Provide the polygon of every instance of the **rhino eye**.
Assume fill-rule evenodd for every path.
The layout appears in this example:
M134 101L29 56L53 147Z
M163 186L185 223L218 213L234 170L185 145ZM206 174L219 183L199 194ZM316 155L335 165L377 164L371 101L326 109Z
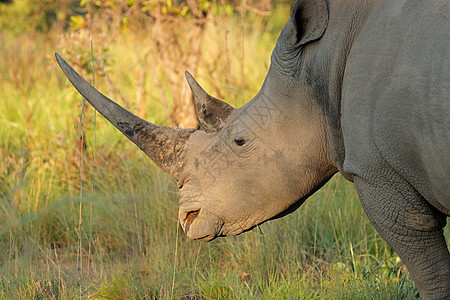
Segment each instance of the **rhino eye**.
M235 138L235 140L234 140L236 144L236 145L241 146L245 144L245 140L242 138Z

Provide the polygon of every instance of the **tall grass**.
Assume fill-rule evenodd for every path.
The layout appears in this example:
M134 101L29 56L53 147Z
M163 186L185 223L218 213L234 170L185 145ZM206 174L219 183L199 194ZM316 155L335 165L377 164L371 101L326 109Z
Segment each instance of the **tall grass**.
M81 165L79 149L82 130L79 119L82 101L57 67L52 53L56 50L64 52L59 36L32 34L17 36L0 31L0 194L0 297L6 299L67 299L78 298L121 299L181 299L415 299L417 292L403 264L374 230L364 213L352 186L338 175L294 213L279 220L268 222L241 236L221 238L207 244L188 240L178 228L176 184L101 117L97 117L95 150L94 154L94 116L92 108L86 106L84 161ZM228 20L226 27L219 19L208 25L198 77L201 83L215 94L229 99L232 104L241 105L257 92L268 69L270 53L289 8L279 8L268 22L246 19L244 26L239 18ZM143 60L141 55L151 43L138 32L117 37L109 46L109 76L133 108L136 83L133 73ZM165 125L165 109L161 99L161 87L150 76L145 82L148 98L145 114L150 121ZM103 80L97 77L98 88L103 91L107 88ZM246 29L243 49L241 29ZM77 264L77 251L82 257L82 264ZM83 197L79 197L81 185L85 186ZM91 171L95 155L95 174ZM84 175L80 184L80 168Z

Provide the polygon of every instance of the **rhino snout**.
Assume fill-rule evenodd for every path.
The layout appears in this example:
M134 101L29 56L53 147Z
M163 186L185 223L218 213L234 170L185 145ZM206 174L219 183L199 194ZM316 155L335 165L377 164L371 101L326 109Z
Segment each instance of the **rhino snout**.
M186 235L189 231L191 225L195 219L198 215L200 211L200 209L196 210L195 210L187 212L184 219L184 230L186 233Z
M183 229L185 233L190 239L194 240L198 240L207 242L215 239L218 235L223 223L216 216L207 213L203 210L199 209L194 210L180 211L180 222Z

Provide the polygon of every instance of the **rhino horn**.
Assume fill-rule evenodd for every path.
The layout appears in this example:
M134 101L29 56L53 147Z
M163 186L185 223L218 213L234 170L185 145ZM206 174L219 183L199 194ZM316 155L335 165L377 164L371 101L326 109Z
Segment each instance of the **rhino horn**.
M189 72L186 72L185 75L189 85L194 97L195 108L199 122L205 130L207 132L216 132L220 130L230 114L235 109L225 102L222 101L211 96L203 89Z
M135 144L162 169L178 180L181 171L182 157L186 142L195 129L185 129L162 127L143 120L120 106L116 103L105 96L97 90L78 74L59 54L55 53L56 59L62 70L69 80L82 96L101 114Z

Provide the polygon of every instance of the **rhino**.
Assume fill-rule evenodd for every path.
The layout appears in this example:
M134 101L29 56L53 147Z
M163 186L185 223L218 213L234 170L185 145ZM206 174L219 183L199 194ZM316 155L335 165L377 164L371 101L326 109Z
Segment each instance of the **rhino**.
M186 235L193 240L210 241L220 236L238 235L262 223L291 213L338 172L354 184L365 212L375 228L405 263L423 299L450 299L450 255L443 233L450 211L450 3L446 0L406 0L398 1L376 0L298 0L293 5L290 17L280 34L272 54L270 68L259 93L244 106L236 109L206 93L190 74L186 73L201 129L185 129L162 127L148 122L134 115L103 95L82 78L56 53L56 58L65 75L87 101L158 165L179 183L179 221Z

